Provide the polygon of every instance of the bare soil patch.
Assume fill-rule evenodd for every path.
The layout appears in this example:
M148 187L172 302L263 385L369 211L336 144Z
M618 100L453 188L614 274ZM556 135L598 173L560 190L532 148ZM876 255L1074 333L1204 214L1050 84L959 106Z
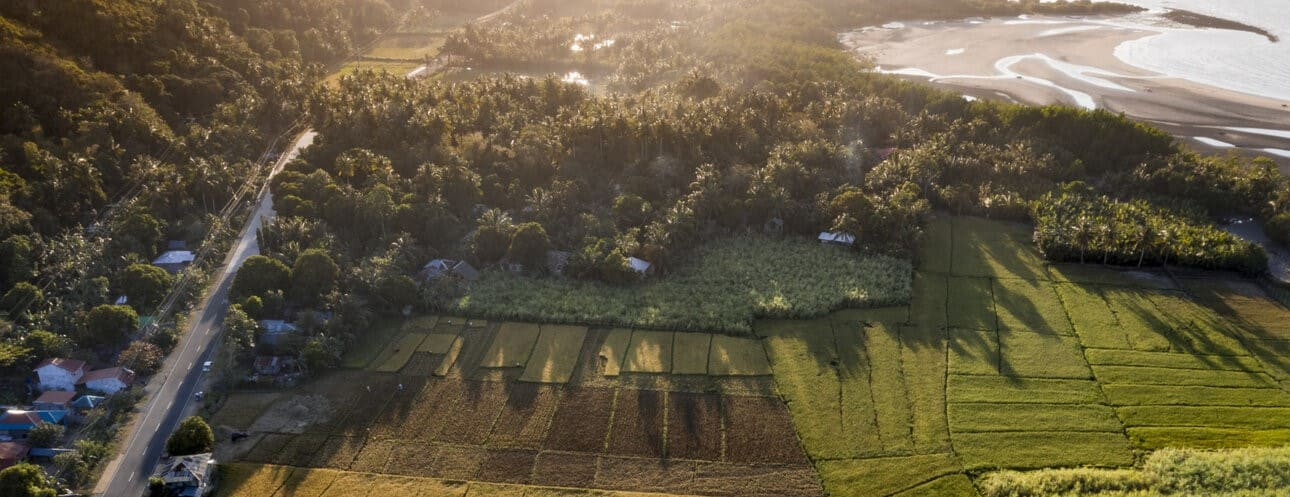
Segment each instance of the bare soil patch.
M444 427L435 438L439 442L481 445L486 441L496 419L505 404L507 396L505 383L464 381L458 398L440 397L440 401L451 406L451 410L447 414Z
M391 441L376 441L368 440L357 455L352 464L350 469L354 471L381 473L386 471L386 465L390 458L392 450L396 443Z
M600 457L600 466L593 487L606 489L685 494L693 483L697 467L695 462L660 459L650 459L610 456Z
M446 479L465 480L471 480L476 478L483 463L487 456L487 451L480 447L454 446L439 446L437 452L434 472L433 476Z
M347 470L363 446L364 440L358 437L330 436L320 447L309 465L313 467L320 467Z
M666 407L666 393L652 390L638 390L624 389L619 391L608 446L608 453L656 458L666 456L664 425L664 415Z
M761 465L752 466L724 463L714 463L700 462L697 466L694 480L685 490L690 494L748 497L814 497L825 494L813 467L808 466Z
M533 484L566 487L586 488L593 485L596 473L598 455L582 453L568 453L547 451L539 454L533 472Z
M614 390L607 388L570 386L566 387L551 424L550 433L545 444L546 449L583 452L601 452L607 430L614 397Z
M495 449L489 450L480 470L479 479L491 482L526 484L530 481L537 452L530 450Z
M250 425L249 431L287 433L304 433L312 426L325 424L332 419L334 412L331 402L326 398L320 395L296 395L275 404L268 409Z
M527 383L517 383L510 386L510 393L489 437L487 443L491 447L526 448L540 448L546 436L547 429L554 414L562 392L559 387Z
M770 463L807 464L806 456L798 443L790 415L782 401L769 397L723 397L722 402L726 423L726 457L728 461L746 463Z
M674 458L719 461L722 455L722 423L720 395L671 392L669 397L667 423L668 455Z
M401 442L392 448L391 455L385 470L391 473L412 476L424 476L433 474L436 457L438 453L437 446L429 443L419 442Z

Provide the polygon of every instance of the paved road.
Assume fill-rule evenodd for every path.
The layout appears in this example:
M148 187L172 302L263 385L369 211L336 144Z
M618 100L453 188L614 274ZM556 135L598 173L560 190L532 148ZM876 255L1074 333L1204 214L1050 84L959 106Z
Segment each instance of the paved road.
M260 190L258 206L246 223L235 245L225 259L222 271L216 277L214 287L200 307L191 317L190 326L175 349L145 389L147 395L128 437L120 443L123 448L107 466L93 495L108 497L137 497L143 494L152 471L164 452L165 440L185 415L201 379L201 364L213 356L220 334L222 321L227 309L229 290L235 273L245 259L260 252L256 234L263 221L273 217L271 194L266 186ZM302 149L311 144L316 134L311 130L301 134L274 166L271 174L275 174Z

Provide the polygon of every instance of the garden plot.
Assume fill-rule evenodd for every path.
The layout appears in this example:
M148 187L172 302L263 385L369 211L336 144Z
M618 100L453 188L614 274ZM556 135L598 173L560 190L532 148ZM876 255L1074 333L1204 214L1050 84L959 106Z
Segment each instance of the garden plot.
M668 449L669 457L681 459L692 459L718 461L722 460L723 418L720 395L679 392L671 392L669 398L667 419Z
M666 455L665 433L666 392L647 390L637 390L623 389L618 392L606 453L633 456L658 459Z
M555 386L536 384L516 384L510 388L510 393L489 437L487 443L489 447L539 448L545 437L563 390Z
M712 335L707 371L710 376L764 376L772 373L765 351L760 340L722 335Z
M614 377L619 375L625 359L631 340L632 333L630 329L614 328L609 331L598 352L598 358L604 365L603 369L605 376Z

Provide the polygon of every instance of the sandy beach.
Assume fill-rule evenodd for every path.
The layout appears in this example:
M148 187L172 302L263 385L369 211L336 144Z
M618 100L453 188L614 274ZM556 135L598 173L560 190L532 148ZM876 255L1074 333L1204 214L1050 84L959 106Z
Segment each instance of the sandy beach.
M1137 60L1125 50L1140 50L1142 41L1166 31L1177 32L1186 29L1148 14L1116 17L1029 17L933 22L911 21L861 29L841 34L839 39L859 56L871 59L878 71L930 83L965 94L965 98L984 98L1034 104L1056 103L1121 112L1133 118L1149 122L1173 134L1192 147L1207 152L1235 149L1276 159L1284 171L1290 172L1290 100L1276 95L1261 95L1168 75L1131 64L1125 60ZM1223 36L1258 36L1221 30L1206 31L1222 31Z

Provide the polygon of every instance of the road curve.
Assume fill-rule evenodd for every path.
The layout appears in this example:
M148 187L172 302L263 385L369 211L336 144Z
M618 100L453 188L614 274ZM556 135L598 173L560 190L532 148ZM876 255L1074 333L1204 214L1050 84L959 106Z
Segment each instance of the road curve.
M213 355L221 334L221 324L227 309L229 290L236 271L247 258L260 252L256 233L263 222L273 217L272 198L266 182L259 191L257 207L245 224L234 247L229 252L213 283L213 289L191 317L189 328L162 367L145 388L145 400L115 458L107 466L92 495L108 497L135 497L143 495L152 472L163 453L166 439L184 416L201 378L201 364ZM289 148L274 165L269 176L276 174L303 149L312 144L316 132L308 130L298 136Z

